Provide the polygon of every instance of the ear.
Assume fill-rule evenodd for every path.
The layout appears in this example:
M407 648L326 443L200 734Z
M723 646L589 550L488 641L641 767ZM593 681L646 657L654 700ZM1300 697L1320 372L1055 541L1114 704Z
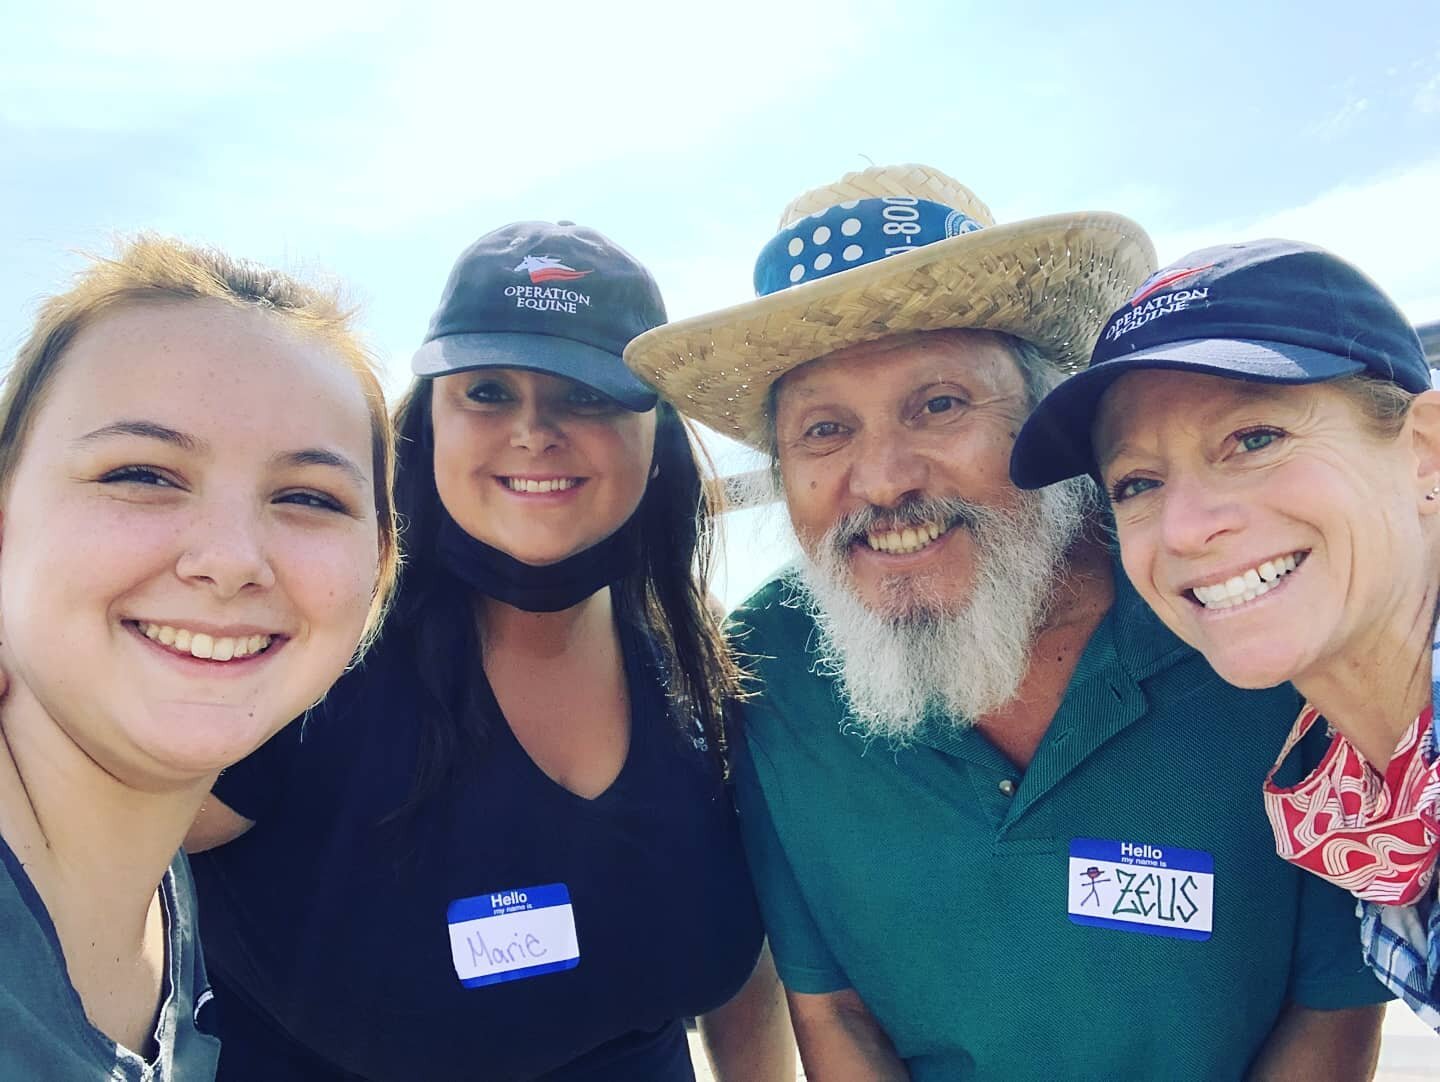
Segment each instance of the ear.
M1406 422L1415 456L1416 480L1422 514L1440 513L1440 391L1432 390L1420 393L1412 403Z

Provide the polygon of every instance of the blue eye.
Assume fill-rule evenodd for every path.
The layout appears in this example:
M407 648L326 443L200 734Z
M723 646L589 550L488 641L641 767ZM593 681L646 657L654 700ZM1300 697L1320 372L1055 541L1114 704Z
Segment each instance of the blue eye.
M1150 490L1159 487L1160 482L1152 478L1140 477L1130 477L1122 479L1111 486L1109 492L1112 503L1119 503Z
M1246 452L1252 452L1261 450L1269 446L1284 434L1278 430L1266 428L1237 433L1236 438L1241 449Z

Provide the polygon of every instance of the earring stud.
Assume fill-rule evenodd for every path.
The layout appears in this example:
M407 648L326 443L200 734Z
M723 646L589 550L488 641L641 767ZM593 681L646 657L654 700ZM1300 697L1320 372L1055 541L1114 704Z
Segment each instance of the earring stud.
M1436 484L1438 485L1427 493L1424 498L1428 501L1434 501L1438 498L1440 498L1440 484Z

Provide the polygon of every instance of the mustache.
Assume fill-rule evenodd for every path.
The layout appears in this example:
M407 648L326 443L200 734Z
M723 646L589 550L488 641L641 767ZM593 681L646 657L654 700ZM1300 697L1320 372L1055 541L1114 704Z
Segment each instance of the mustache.
M826 531L821 541L822 547L836 554L842 554L857 542L863 542L867 534L902 530L938 522L949 528L957 525L973 530L991 522L998 515L994 511L959 497L918 497L913 497L894 507L865 506L847 513Z

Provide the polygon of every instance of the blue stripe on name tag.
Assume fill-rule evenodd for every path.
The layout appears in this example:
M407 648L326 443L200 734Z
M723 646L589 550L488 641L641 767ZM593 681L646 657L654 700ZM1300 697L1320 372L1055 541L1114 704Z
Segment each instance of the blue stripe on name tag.
M575 968L579 963L579 957L572 959L489 975L464 979L460 982L464 988L472 988L502 983Z
M568 904L571 900L568 889L564 884L555 884L522 888L513 888L488 894L455 900L447 907L447 923L452 924L504 914Z
M1196 931L1180 927L1164 927L1128 921L1121 921L1080 915L1072 913L1068 916L1072 923L1097 927L1114 929L1130 933L1136 933L1195 941L1205 941L1210 939L1213 934L1209 931Z
M1128 842L1087 838L1074 838L1070 845L1070 857L1080 859L1093 859L1144 867L1213 873L1214 867L1213 856L1207 852L1171 846L1158 846L1148 843Z

